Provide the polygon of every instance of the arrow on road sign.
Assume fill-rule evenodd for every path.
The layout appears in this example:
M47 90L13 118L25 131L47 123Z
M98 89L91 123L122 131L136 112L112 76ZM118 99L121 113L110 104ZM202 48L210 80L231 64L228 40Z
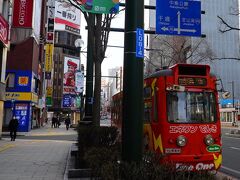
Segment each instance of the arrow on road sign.
M178 18L178 27L177 28L173 28L173 31L177 31L178 35L179 34L182 32L189 32L194 33L197 31L194 29L181 29L181 25L180 27L181 23L180 21L181 17L181 12L179 11L177 12ZM172 28L169 28L164 26L165 27L160 28L164 31L172 31Z
M194 29L185 29L177 28L173 28L173 31L184 32L190 32L194 33L197 31ZM172 31L172 28L169 28L164 26L165 27L160 28L164 31ZM178 34L180 34L179 32Z
M181 15L180 11L177 12L178 18L178 27L177 31L179 35L181 33L180 29L181 31L180 25L180 21Z

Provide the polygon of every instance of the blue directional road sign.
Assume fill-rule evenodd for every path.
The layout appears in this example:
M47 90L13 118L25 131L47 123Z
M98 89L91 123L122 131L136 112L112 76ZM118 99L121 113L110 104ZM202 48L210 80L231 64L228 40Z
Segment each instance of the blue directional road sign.
M157 0L156 3L156 33L159 34L170 35L191 36L201 36L201 2L199 1L174 0Z

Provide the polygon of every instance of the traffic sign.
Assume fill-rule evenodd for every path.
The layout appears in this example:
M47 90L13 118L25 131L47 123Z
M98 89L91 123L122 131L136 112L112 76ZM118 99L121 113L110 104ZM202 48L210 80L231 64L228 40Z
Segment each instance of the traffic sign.
M201 36L201 2L199 1L195 1L175 0L157 0L156 3L156 33L159 34L170 35L191 36L197 36L197 37Z

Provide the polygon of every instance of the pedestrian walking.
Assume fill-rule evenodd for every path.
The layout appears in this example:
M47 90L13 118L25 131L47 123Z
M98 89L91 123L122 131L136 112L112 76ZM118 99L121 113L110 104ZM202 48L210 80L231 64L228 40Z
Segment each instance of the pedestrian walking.
M70 118L71 117L67 117L65 120L66 130L68 130L71 123Z
M17 129L19 124L18 121L15 116L10 120L9 125L8 127L10 132L11 141L15 141L17 133Z
M56 128L57 126L57 122L58 124L57 119L57 117L54 115L52 118L52 128Z
M57 129L58 128L59 128L61 124L59 116L56 118Z

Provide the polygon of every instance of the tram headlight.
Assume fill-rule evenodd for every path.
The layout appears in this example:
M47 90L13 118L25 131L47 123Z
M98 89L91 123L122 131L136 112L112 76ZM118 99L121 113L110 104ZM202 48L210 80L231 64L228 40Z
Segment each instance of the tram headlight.
M185 146L187 142L187 140L185 136L181 135L179 136L178 137L176 141L177 145L181 147Z
M213 137L209 134L210 135L205 136L205 140L204 138L205 144L209 146L209 145L213 145L215 141L214 141Z

